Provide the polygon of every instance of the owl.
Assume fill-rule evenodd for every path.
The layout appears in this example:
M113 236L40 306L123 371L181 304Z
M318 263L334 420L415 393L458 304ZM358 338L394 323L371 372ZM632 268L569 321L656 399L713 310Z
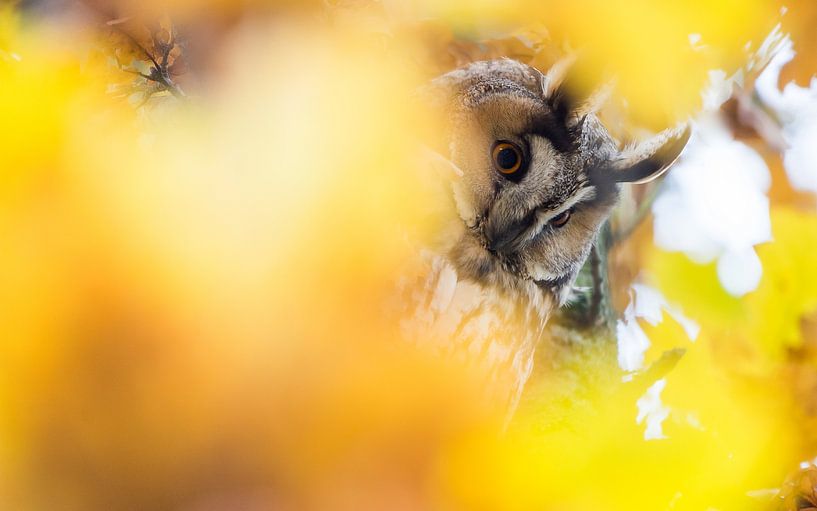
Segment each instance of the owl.
M578 100L568 85L569 60L558 62L546 74L516 61L506 59L477 62L439 77L421 91L420 96L447 119L440 157L451 171L444 180L456 213L435 246L424 249L422 270L410 280L406 315L401 324L405 335L469 365L477 365L486 372L486 391L490 399L512 414L532 369L535 351L551 311L567 302L573 282L591 249L596 235L617 202L619 183L644 183L663 173L679 156L689 137L689 129L684 126L665 131L640 144L621 147L596 117L594 97Z

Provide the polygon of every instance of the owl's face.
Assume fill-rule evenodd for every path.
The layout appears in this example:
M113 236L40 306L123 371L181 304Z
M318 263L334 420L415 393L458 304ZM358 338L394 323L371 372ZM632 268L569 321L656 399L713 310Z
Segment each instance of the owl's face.
M469 248L461 251L459 258L478 279L480 271L491 272L498 268L549 289L562 302L584 262L600 227L607 218L617 198L617 182L642 181L660 173L678 156L688 137L688 131L677 130L665 133L641 147L622 151L592 113L580 112L573 106L553 75L546 76L527 66L508 60L477 63L444 76L434 82L447 92L446 107L451 121L448 159L461 171L461 177L453 183L458 212L467 229Z

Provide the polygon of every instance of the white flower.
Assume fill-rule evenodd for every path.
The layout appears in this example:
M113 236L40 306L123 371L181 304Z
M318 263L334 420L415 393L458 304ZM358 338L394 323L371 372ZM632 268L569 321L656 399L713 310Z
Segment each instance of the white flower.
M694 133L681 159L669 173L661 193L653 205L655 242L658 246L666 250L683 252L696 262L703 263L718 259L718 275L722 285L731 295L740 296L755 289L759 283L762 273L760 262L754 250L754 245L771 240L771 229L767 191L770 185L770 173L762 157L745 144L735 141L730 132L714 114L704 113L695 124Z

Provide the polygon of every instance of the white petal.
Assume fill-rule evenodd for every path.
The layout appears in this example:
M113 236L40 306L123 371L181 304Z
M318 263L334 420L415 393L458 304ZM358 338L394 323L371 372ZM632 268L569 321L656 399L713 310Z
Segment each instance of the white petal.
M650 345L650 341L636 320L626 321L618 320L616 328L619 366L626 371L636 371L642 368L644 363L644 356L646 351Z
M680 190L669 190L660 195L653 204L654 222L654 235L656 246L668 251L682 251L697 261L702 263L714 260L720 253L720 245L708 237L698 227L696 222L690 222L689 208Z
M677 322L681 325L689 339L694 342L697 338L701 329L697 322L686 317L681 310L675 307L670 307L666 310L673 318Z
M717 272L720 281L725 290L734 296L739 297L756 289L760 282L762 275L762 266L760 260L753 248L748 248L741 251L729 251L719 258L717 266Z
M662 422L669 416L670 410L661 401L660 395L666 384L666 379L660 379L653 384L637 402L638 414L636 421L638 425L646 420L646 428L644 434L644 440L650 440L661 439L666 438L662 430Z
M796 131L786 137L790 146L784 156L784 166L790 182L795 189L817 193L817 121L810 117L809 122L803 122ZM814 104L817 106L817 99Z
M662 309L667 306L667 302L661 293L655 289L649 286L641 284L634 284L632 287L635 293L635 302L634 316L643 318L652 325L656 325L662 321Z

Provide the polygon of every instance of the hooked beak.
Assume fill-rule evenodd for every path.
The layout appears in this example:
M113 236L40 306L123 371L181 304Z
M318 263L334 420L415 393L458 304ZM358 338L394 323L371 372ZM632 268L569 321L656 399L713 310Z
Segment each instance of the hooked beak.
M497 222L488 222L485 228L484 233L488 250L497 253L510 253L520 249L526 233L535 221L536 209L523 218L505 225L497 225Z

